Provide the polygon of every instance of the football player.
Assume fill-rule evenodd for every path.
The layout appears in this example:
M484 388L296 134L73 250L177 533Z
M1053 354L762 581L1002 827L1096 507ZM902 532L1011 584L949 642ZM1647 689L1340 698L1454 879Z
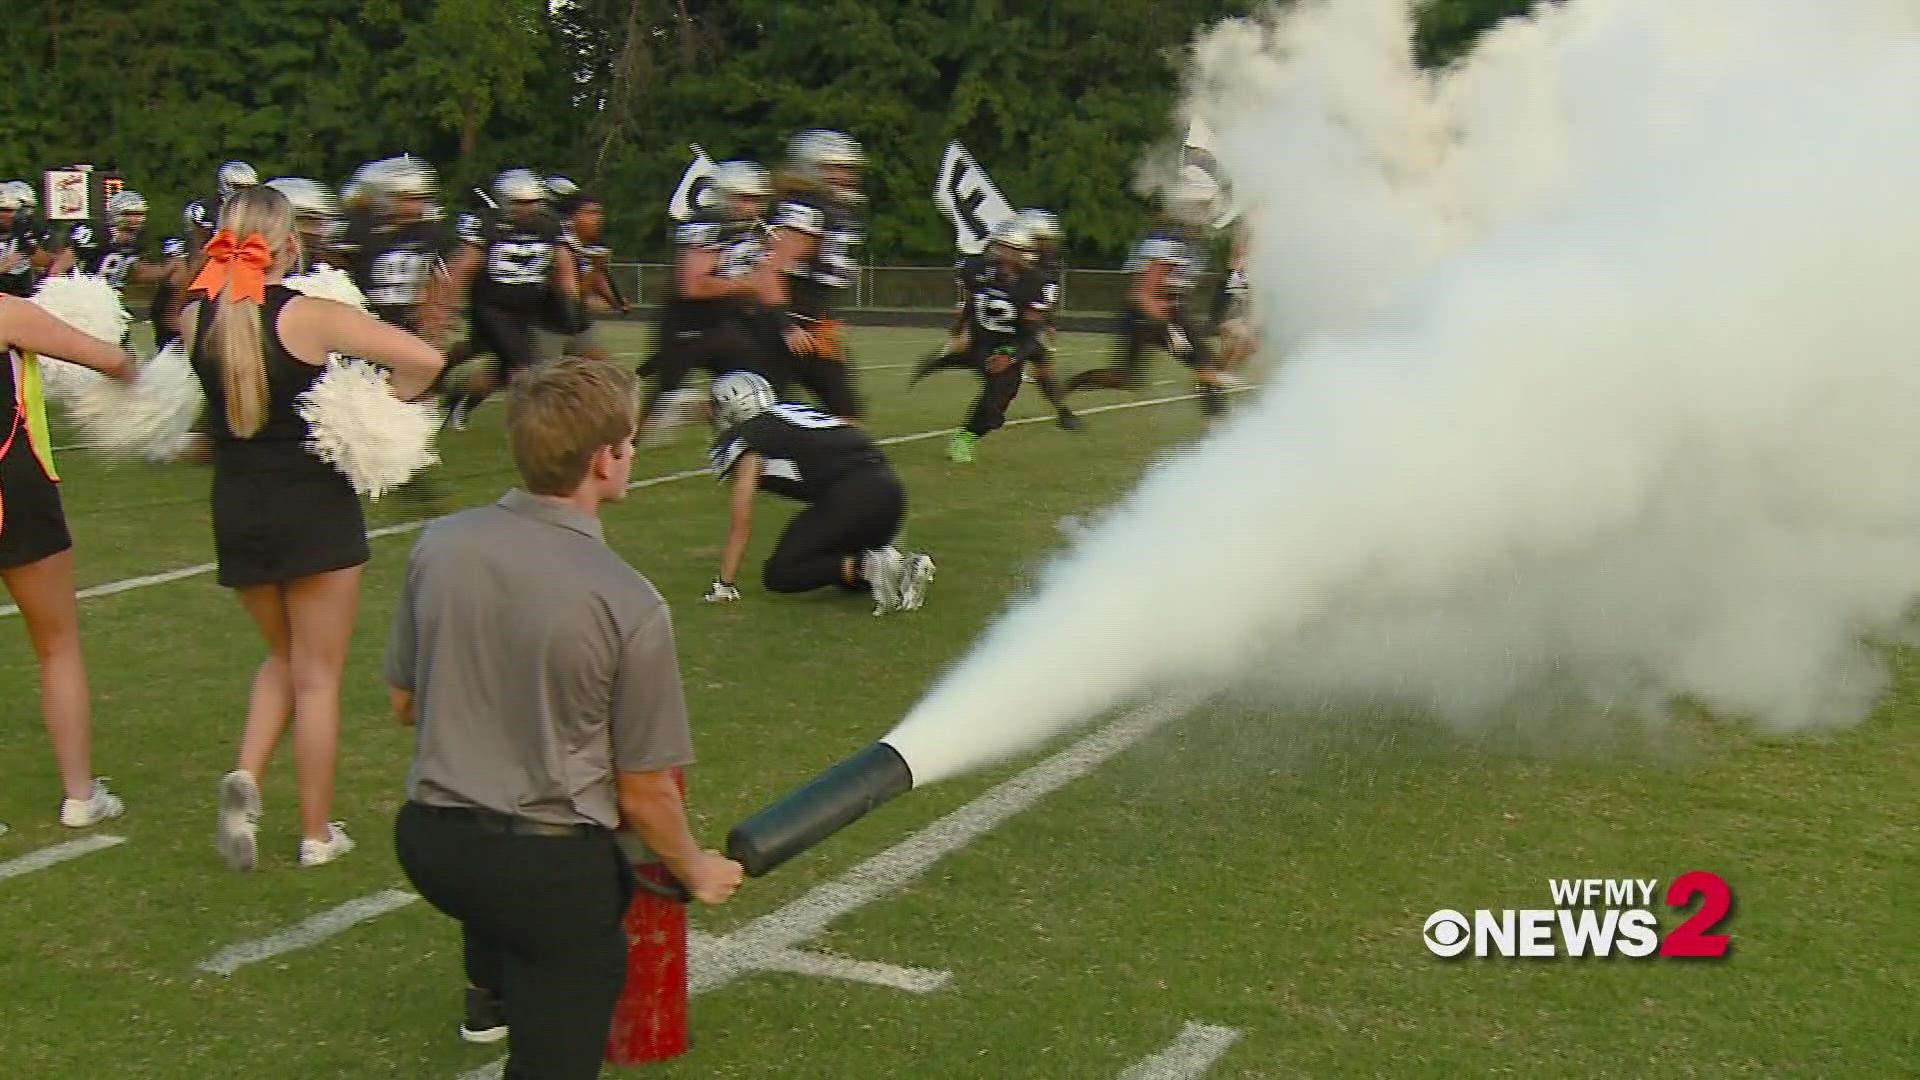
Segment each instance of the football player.
M346 222L338 248L355 283L367 298L371 311L384 321L440 342L446 330L444 322L431 326L429 296L436 278L436 269L453 246L453 237L442 223L436 205L437 179L431 166L406 154L363 165L349 185L352 192L345 214Z
M1063 430L1080 431L1081 422L1068 406L1056 379L1053 361L1056 351L1057 332L1054 321L1058 309L1064 265L1060 250L1063 233L1058 218L1045 209L1030 208L1021 211L1019 215L1033 241L1035 248L1033 271L1039 278L1043 309L1043 329L1035 350L1028 363L1031 380L1037 384L1046 400L1056 409L1056 422Z
M0 293L26 297L32 293L35 282L35 263L44 246L44 241L33 224L29 211L14 181L0 186Z
M806 130L792 137L771 222L773 261L780 286L776 305L784 314L782 334L796 381L816 396L826 411L856 421L865 412L852 377L843 324L835 317L843 293L855 283L860 268L855 253L864 236L860 171L867 164L863 149L845 133L829 130Z
M751 161L724 161L715 166L708 189L718 204L708 213L676 228L674 270L660 320L658 351L649 366L655 385L641 426L645 442L662 442L692 392L684 389L685 380L698 369L716 376L735 370L755 371L778 388L789 384L778 315L780 275L768 257L768 240L764 217L773 188L765 168Z
M1139 389L1143 384L1147 350L1163 348L1193 371L1203 411L1211 417L1225 409L1219 361L1200 334L1189 306L1190 295L1206 267L1206 233L1218 200L1218 184L1198 166L1187 166L1174 184L1162 192L1164 216L1139 243L1126 268L1131 276L1127 308L1122 314L1115 365L1082 371L1069 382L1070 392L1092 388Z
M949 459L962 464L973 462L976 441L1005 424L1005 411L1019 391L1023 365L1041 351L1048 308L1045 277L1034 266L1038 245L1026 220L1015 216L994 227L986 253L963 260L959 276L965 290L965 322L958 361L948 355L931 359L915 374L919 377L938 367L968 366L982 377L982 389L971 408L965 426L950 438ZM1062 412L1062 425L1071 414Z
M1214 317L1220 352L1221 380L1225 385L1235 386L1243 383L1242 373L1258 346L1259 336L1252 320L1245 269L1246 255L1246 232L1244 227L1236 227L1233 233L1228 270L1220 279L1215 296Z
M449 296L470 301L473 355L494 357L494 363L471 378L465 391L447 395L448 421L457 430L463 429L466 416L498 387L539 361L535 325L569 334L579 332L574 260L566 256L559 222L546 208L547 191L541 180L528 169L511 169L499 174L493 185L493 200L498 208L462 215L456 227L462 245L448 267Z
M242 161L232 160L221 164L216 175L216 196L210 199L195 199L186 204L183 214L189 229L189 239L196 251L203 248L214 232L220 209L226 200L236 191L259 184L259 177L252 165Z
M327 187L312 179L288 177L270 180L265 184L286 196L292 206L303 255L308 266L326 265L350 272L350 261L339 245L344 232L344 223L339 202Z
M902 553L893 545L906 515L906 496L901 482L875 441L858 427L814 409L779 402L770 383L755 373L741 371L723 375L712 384L713 415L720 434L711 453L711 468L718 478L732 481L731 513L719 571L704 599L711 604L741 599L735 582L748 548L755 497L760 489L807 504L788 524L763 567L763 585L770 592L798 593L833 586L852 592L871 592L877 614L920 608L934 574L933 559L922 553Z
M623 312L631 308L613 286L610 271L610 249L603 244L605 215L604 206L600 199L574 188L569 194L556 197L555 208L562 218L562 239L574 264L580 316L585 329L569 336L562 336L556 345L542 350L544 354L581 356L602 361L611 361L611 355L595 329L593 320L598 316ZM571 182L558 176L547 180L550 191L555 180L570 186Z

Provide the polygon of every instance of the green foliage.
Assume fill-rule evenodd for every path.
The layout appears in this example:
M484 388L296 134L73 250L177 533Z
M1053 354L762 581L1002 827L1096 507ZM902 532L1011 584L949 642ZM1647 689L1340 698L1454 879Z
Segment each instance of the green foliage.
M0 81L0 176L34 175L47 166L82 160L120 171L155 204L157 222L209 188L219 161L242 157L269 175L309 175L337 182L363 161L405 150L439 164L454 203L465 188L515 164L566 174L609 194L612 238L624 255L661 258L668 224L661 210L696 141L718 157L750 157L776 165L789 135L803 127L839 126L862 140L874 163L866 182L874 210L867 253L875 263L942 263L951 257L951 231L929 203L934 170L947 140L962 139L1015 204L1057 208L1069 226L1069 256L1078 266L1113 265L1123 256L1147 209L1130 187L1141 153L1170 138L1181 46L1200 25L1256 7L1256 0L811 0L576 0L555 6L543 0L30 0L7 19L8 53L18 77ZM1422 0L1417 46L1427 63L1446 63L1499 18L1526 10L1533 0Z

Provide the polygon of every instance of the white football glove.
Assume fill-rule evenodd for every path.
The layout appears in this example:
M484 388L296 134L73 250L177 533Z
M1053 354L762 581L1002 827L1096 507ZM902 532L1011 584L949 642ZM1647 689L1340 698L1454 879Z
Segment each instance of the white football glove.
M703 598L706 603L730 603L741 599L741 594L734 585L716 578L711 583L710 588Z
M1184 359L1193 351L1191 342L1182 328L1176 325L1168 325L1168 337L1172 352L1179 358Z

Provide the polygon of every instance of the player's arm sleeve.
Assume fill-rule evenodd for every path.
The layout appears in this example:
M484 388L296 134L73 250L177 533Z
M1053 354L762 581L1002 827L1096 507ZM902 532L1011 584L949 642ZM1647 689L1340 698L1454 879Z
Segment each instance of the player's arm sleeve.
M643 773L690 765L695 758L669 608L655 597L652 609L627 635L622 645L611 701L611 730L615 768L620 772Z
M776 210L771 223L773 228L788 228L817 238L824 233L827 224L824 212L819 208L799 202L782 202Z

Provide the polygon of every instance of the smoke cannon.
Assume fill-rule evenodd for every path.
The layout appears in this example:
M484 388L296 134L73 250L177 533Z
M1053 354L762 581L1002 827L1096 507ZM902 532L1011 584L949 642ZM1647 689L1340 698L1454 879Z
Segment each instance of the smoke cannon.
M735 826L727 836L727 856L741 863L748 875L759 877L814 846L879 806L915 786L913 775L904 757L886 742L875 742Z

